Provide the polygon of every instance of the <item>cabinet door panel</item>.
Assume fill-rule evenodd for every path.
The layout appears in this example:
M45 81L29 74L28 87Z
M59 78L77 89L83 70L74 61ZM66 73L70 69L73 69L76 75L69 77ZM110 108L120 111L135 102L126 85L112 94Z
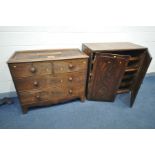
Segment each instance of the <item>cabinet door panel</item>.
M128 62L129 56L125 56L117 55L118 56L111 54L96 53L95 56L93 68L91 75L91 79L89 79L88 92L88 99L98 100L109 101L113 101L115 97L115 95L120 83L125 71L126 66Z

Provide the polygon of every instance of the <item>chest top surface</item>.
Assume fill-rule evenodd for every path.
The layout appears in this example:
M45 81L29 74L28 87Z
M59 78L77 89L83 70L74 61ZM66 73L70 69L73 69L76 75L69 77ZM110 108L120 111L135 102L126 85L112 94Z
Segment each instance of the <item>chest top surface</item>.
M8 63L12 63L29 62L43 61L50 60L60 60L69 59L84 58L88 58L88 56L80 51L79 49L49 49L45 50L34 50L22 51L18 51L14 53L8 61Z
M84 43L83 45L90 49L92 51L109 51L124 50L134 50L147 49L147 48L140 45L135 44L128 42L110 42L108 43Z

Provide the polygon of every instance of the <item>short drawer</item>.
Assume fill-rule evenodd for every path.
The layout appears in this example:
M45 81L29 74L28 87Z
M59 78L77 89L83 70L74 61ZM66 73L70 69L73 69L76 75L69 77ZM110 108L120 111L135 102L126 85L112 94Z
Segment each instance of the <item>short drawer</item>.
M45 76L41 76L33 77L33 76L31 77L17 78L14 79L15 85L18 91L23 91L37 89L44 89L48 87L49 87L49 79L51 78L46 75L46 78Z
M68 72L81 71L86 69L87 67L87 59L76 59L72 60L54 61L54 73L63 73Z
M27 77L37 75L51 74L52 72L51 63L49 62L37 62L33 63L19 63L9 64L9 66L11 73L13 77Z
M38 89L44 89L48 88L55 89L65 89L71 86L77 87L78 85L83 86L85 85L85 78L86 80L85 73L83 72L81 73L73 73L61 74L57 74L57 76L46 75L42 76L36 76L20 78L16 78L14 79L15 83L15 85L18 91L22 91Z

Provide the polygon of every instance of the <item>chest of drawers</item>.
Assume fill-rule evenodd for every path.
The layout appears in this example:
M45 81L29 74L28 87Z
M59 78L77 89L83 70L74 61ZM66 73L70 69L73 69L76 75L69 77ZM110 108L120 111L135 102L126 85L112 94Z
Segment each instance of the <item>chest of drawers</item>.
M39 106L43 106L63 102L77 98L80 98L83 102L85 98L86 72L87 72L87 61L88 57L86 54L82 53L77 49L59 49L55 50L43 50L21 51L15 52L12 57L8 60L8 64L14 83L21 105L23 112L26 113L30 107Z
M117 42L115 43L87 43L82 45L82 49L84 53L86 53L89 57L88 77L87 82L87 98L90 100L110 101L114 101L114 100L117 94L130 92L131 93L131 97L130 104L132 106L134 102L139 89L152 58L151 57L149 53L147 48L142 46L131 43L125 42Z

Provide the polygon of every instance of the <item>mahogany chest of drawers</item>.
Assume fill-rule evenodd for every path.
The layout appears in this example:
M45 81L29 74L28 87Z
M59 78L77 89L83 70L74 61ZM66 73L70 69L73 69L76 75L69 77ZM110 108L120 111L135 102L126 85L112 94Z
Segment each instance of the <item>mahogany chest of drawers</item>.
M51 104L56 104L60 102L64 102L72 99L79 98L84 102L85 96L85 89L86 79L87 67L88 57L86 54L82 53L77 49L58 49L56 50L43 50L21 51L15 52L12 57L8 60L8 64L14 83L22 108L24 113L26 113L29 107L38 106L43 106Z
M116 95L120 93L125 93L129 92L131 93L131 97L130 104L132 106L134 102L139 89L152 58L151 57L149 53L147 48L142 46L131 43L125 42L117 42L115 43L87 43L82 45L82 51L88 55L89 57L89 61L87 85L87 97L90 101L91 100L114 101Z

